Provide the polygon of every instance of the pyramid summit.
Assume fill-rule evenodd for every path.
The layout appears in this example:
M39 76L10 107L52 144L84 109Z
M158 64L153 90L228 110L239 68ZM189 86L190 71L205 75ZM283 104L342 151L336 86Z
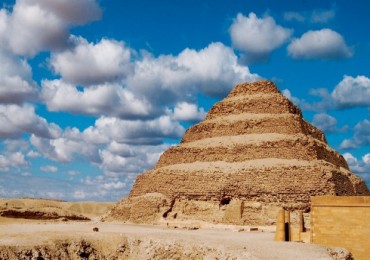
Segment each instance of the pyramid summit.
M344 158L327 144L324 134L318 129L303 119L301 110L281 94L275 83L268 81L259 81L252 83L244 83L236 85L227 97L213 106L203 121L187 130L180 144L172 147L163 153L155 167L149 171L138 176L128 197L118 202L110 213L108 218L141 223L152 223L165 221L169 218L192 219L221 223L269 225L273 223L277 210L282 207L293 210L301 209L309 211L310 196L325 195L369 195L369 191L364 181L350 171Z

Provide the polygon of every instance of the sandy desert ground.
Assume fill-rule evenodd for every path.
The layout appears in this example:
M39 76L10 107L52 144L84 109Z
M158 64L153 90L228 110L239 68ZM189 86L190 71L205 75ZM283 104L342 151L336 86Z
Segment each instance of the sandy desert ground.
M66 202L44 201L38 202L33 200L33 209L50 204L60 209L62 214L68 209L68 214L79 214L90 217L91 221L80 221L61 219L46 220L0 217L0 259L114 259L334 259L345 259L347 252L340 249L329 249L324 246L300 243L274 242L274 227L259 227L258 231L250 231L249 227L241 227L222 225L209 225L205 223L173 223L161 226L135 225L100 221L100 216L113 204L105 203L69 203L66 207ZM23 207L30 208L28 204L21 200L11 200L20 211ZM7 203L7 207L10 207L10 201L1 200L0 203ZM93 231L94 226L98 228L98 232ZM0 204L0 208L4 209L4 205Z

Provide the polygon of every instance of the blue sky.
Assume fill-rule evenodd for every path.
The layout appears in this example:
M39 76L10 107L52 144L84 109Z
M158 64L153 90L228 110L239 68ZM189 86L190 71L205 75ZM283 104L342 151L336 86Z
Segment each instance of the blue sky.
M117 200L126 195L137 175L151 168L165 149L179 141L187 128L202 119L213 104L224 97L236 83L264 78L273 80L284 94L301 108L306 119L324 131L330 145L344 155L352 171L360 175L370 186L370 120L370 40L368 14L370 4L366 1L244 1L231 0L187 1L135 1L83 0L77 1L59 0L2 1L0 15L0 197L42 197L72 200Z

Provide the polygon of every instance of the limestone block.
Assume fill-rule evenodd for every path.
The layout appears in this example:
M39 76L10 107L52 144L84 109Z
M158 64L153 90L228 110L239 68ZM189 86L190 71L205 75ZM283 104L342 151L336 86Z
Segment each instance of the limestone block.
M334 195L348 196L369 195L369 191L362 179L350 172L347 164L342 156L328 146L324 134L318 129L302 118L301 110L282 94L274 83L269 81L237 84L227 97L213 106L203 121L187 130L180 144L172 147L162 154L156 167L138 176L127 199L122 200L110 213L111 218L126 219L142 223L160 221L162 212L174 210L181 217L216 222L252 225L276 225L276 215L280 207L292 211L300 210L309 211L311 196ZM167 206L159 206L162 200L144 196L159 192L165 199ZM223 201L226 197L230 200L227 206Z

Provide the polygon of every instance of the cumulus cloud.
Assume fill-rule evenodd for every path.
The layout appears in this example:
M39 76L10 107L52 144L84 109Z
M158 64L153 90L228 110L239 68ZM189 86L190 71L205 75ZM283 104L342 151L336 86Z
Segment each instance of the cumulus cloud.
M345 75L341 81L336 85L332 92L325 88L311 89L309 93L312 96L318 97L320 99L319 101L311 102L292 96L291 92L287 89L282 91L282 93L297 105L301 107L303 110L319 112L324 112L330 109L343 109L357 107L370 107L370 79L365 76L358 76L354 77Z
M18 168L23 166L27 166L28 164L24 156L21 152L17 152L9 153L11 152L7 152L4 154L0 154L0 171L5 172L10 171L10 169Z
M164 99L168 102L176 102L186 99L194 99L196 94L200 92L208 96L218 97L222 97L228 93L234 84L246 81L254 81L260 78L257 74L253 74L249 71L248 67L238 64L238 58L232 49L218 42L209 44L208 46L198 51L193 49L185 49L176 56L170 55L161 55L157 58L150 55L145 55L142 59L135 62L135 73L131 76L127 78L127 85L129 89L137 95L149 97L154 104L162 104Z
M0 71L0 102L4 104L8 104L15 103L20 104L27 100L32 100L36 99L37 93L37 87L36 83L32 79L32 71L30 65L26 61L8 53L5 51L0 49L0 64L1 62Z
M370 121L366 119L362 121L361 121L355 125L354 130L354 134L352 138L343 140L340 146L341 149L355 149L362 145L366 145L370 144Z
M257 61L266 58L268 54L279 47L289 39L293 31L276 24L275 20L271 16L266 16L262 18L258 18L255 13L250 13L247 17L240 13L239 13L233 22L229 30L233 46L242 51L246 52L252 61L255 60Z
M336 86L331 95L336 105L341 108L349 107L362 106L370 106L370 79L365 76L361 76L353 77L345 75L340 83Z
M115 116L125 118L131 118L148 117L152 114L154 114L154 109L150 103L145 98L141 99L136 98L133 93L117 84L106 84L94 86L80 90L75 86L60 80L44 80L42 83L42 88L41 97L50 111L65 111L77 114L99 115Z
M197 122L203 120L206 115L206 113L203 108L198 108L196 104L193 104L185 102L180 102L175 106L173 114L175 120L185 121L190 122Z
M101 10L96 0L81 0L77 1L63 0L54 1L44 0L18 0L19 3L25 2L30 5L36 5L40 6L44 9L54 14L68 24L72 24L81 25L94 20L100 19L101 15Z
M365 154L362 158L359 159L354 156L350 153L344 153L343 156L346 160L351 170L352 171L360 176L367 184L369 188L370 185L370 153Z
M195 102L198 94L221 97L227 93L233 85L242 81L254 81L260 76L250 73L248 67L238 64L238 58L232 49L220 43L213 43L201 50L185 49L177 55L162 55L155 57L148 53L143 53L139 56L132 57L123 44L118 42L103 40L93 45L83 40L71 50L54 54L50 62L62 78L55 80L46 80L42 82L41 98L51 111L65 111L80 114L86 114L99 116L94 125L82 131L75 128L68 128L56 138L51 139L32 135L30 141L37 151L47 158L59 162L71 162L78 159L84 159L103 170L105 178L116 178L113 182L94 179L84 182L88 185L98 185L103 193L120 186L124 183L117 178L124 178L126 184L131 185L137 175L153 167L159 157L170 145L163 143L165 139L179 139L186 131L178 121L193 121L201 120L205 114L204 108L198 108ZM105 60L91 61L85 66L79 63L85 55L101 57L99 48L105 47L117 50L117 62L109 62L112 67L105 74L106 65ZM101 73L96 81L88 77L78 78L78 74L85 74L86 67L93 62L95 74ZM86 199L86 190L78 189L73 196ZM77 83L87 83L83 88L77 87ZM126 65L130 68L121 75ZM60 57L69 58L62 62ZM73 73L69 74L70 69Z
M4 146L4 150L8 152L27 152L29 149L29 144L26 140L20 139L6 139L2 142Z
M33 134L30 139L31 144L42 154L47 158L55 161L67 163L77 159L87 158L91 162L99 162L98 145L95 143L91 143L85 140L79 130L75 128L68 128L57 138L52 139L39 137Z
M102 83L116 81L121 78L130 73L132 65L130 62L131 55L131 51L125 46L123 42L119 42L114 40L103 39L99 42L95 44L90 43L80 37L73 37L75 46L74 48L52 54L50 62L55 71L60 74L65 81L79 85L102 84Z
M143 121L141 120L122 120L117 118L107 117L102 117L97 120L94 127L90 127L86 130L86 134L96 134L105 136L120 143L135 144L157 144L162 143L163 138L171 138L176 139L181 137L185 131L184 127L174 120L168 115L163 115L158 118Z
M185 49L176 56L170 55L162 55L154 57L146 52L141 58L131 62L132 69L123 79L116 82L94 85L79 89L75 86L62 80L44 80L42 84L42 91L41 95L49 110L56 111L65 111L82 114L113 116L124 119L141 118L154 118L166 112L167 108L182 102L194 103L199 92L208 96L222 97L228 93L234 84L245 81L254 81L259 79L259 75L250 73L248 67L238 64L238 59L232 49L220 43L213 43L201 50ZM85 66L72 67L75 74L84 74ZM121 75L115 74L118 79Z
M160 154L170 146L163 144L163 138L180 138L186 130L177 122L168 115L151 120L142 121L140 120L121 120L117 118L112 118L102 117L97 120L94 126L89 127L82 132L75 128L67 128L58 138L52 139L39 137L32 135L30 139L32 145L36 148L39 153L52 160L64 163L79 159L86 159L90 162L99 167L108 175L133 173L137 174L153 166L158 159Z
M101 175L93 178L89 176L81 180L81 184L86 187L81 187L78 195L85 196L86 201L86 197L90 197L99 195L101 200L105 200L116 201L120 199L127 194L132 184L133 179L137 176L133 178L130 176L125 176L124 178L101 176ZM93 193L92 188L95 188Z
M41 154L33 150L32 150L27 153L27 157L32 158L37 158L41 156Z
M327 133L334 132L337 130L337 120L333 117L327 114L323 113L319 113L314 116L312 122L315 126L322 130L322 131Z
M143 121L137 120L122 120L115 118L107 118L103 117L98 119L94 126L89 127L82 132L75 128L65 130L60 137L53 139L43 138L32 135L30 139L32 145L44 156L54 161L67 163L76 160L86 160L98 167L105 173L104 178L125 178L130 185L138 174L150 169L157 161L162 153L169 148L170 144L163 144L163 138L178 138L183 135L185 130L178 122L173 120L171 116L167 115L156 119ZM101 190L106 190L109 185L105 185Z
M42 166L41 165L40 170L44 172L49 172L56 173L58 170L58 168L54 166L50 165L44 165L46 166Z
M137 176L138 174L148 170L153 167L158 160L160 156L165 150L169 148L169 144L163 144L159 145L149 145L133 146L129 154L125 153L112 151L111 147L108 146L106 149L100 151L102 162L100 166L103 170L105 174L111 177L124 176ZM125 144L117 144L122 146L125 147ZM123 149L127 151L127 147Z
M288 53L292 58L297 59L341 59L351 57L353 53L352 52L345 42L342 36L338 33L330 29L323 29L315 31L309 31L303 34L300 38L296 38L292 40L288 47Z
M62 0L58 1L36 0L17 0L14 6L11 13L3 9L0 15L0 31L2 40L6 47L16 54L29 56L33 56L43 50L50 50L59 49L67 45L69 34L68 29L74 25L84 24L89 21L100 19L101 11L96 1L92 0L72 1Z
M291 91L288 89L284 89L283 91L282 89L282 94L296 105L298 105L299 106L301 102L302 101L298 98L292 95Z
M329 109L331 109L334 107L332 98L330 92L325 88L320 88L316 89L311 89L309 92L310 95L319 98L319 101L309 101L293 96L289 90L285 88L282 92L284 96L285 96L290 100L296 105L300 107L302 110L309 111L313 111L321 113L325 112Z
M50 124L43 118L35 114L34 106L27 104L21 106L15 105L0 105L0 125L2 126L0 129L0 137L5 138L13 138L20 137L24 133L34 134L36 136L44 137L49 138L53 138L57 137L60 133L60 128L55 124Z

